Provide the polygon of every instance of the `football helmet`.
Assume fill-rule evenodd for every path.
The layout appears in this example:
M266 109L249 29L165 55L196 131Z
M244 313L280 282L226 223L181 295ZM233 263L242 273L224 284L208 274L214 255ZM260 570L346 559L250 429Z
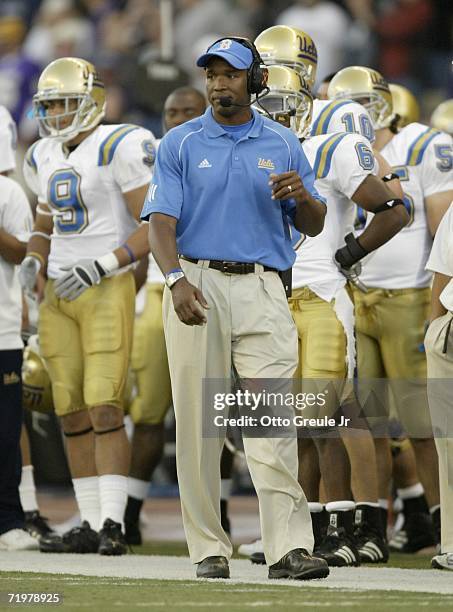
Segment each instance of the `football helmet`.
M254 42L257 49L264 63L268 66L276 64L287 66L294 69L301 74L311 88L315 82L317 66L317 51L316 46L312 38L307 34L301 30L287 26L281 25L277 25L269 28L260 33Z
M393 108L393 112L400 117L399 118L397 123L399 128L402 128L411 123L419 121L420 115L420 109L417 101L413 94L407 88L397 84L389 83L389 88L392 96Z
M334 76L329 85L327 94L329 99L339 100L346 99L351 99L360 103L366 108L370 115L375 129L380 129L389 127L394 118L392 96L387 82L381 74L377 71L366 67L358 66L351 66L341 70Z
M64 142L73 138L81 132L89 130L95 127L105 115L106 102L104 85L98 75L95 67L90 63L82 59L68 57L55 60L46 67L39 78L37 92L33 98L34 113L39 123L39 133L41 137L56 137ZM64 111L58 114L48 113L48 103L60 99L64 104Z
M44 362L40 354L37 334L29 338L28 344L24 351L22 371L22 383L23 389L22 394L23 406L28 409L39 412L48 413L53 411L53 405L51 385L50 379Z
M431 117L430 124L435 128L448 133L453 136L453 99L448 99L439 105L434 111Z
M268 83L269 93L253 106L260 112L265 111L273 120L290 128L300 139L307 136L312 113L313 99L308 83L294 69L280 65L270 65L268 69Z

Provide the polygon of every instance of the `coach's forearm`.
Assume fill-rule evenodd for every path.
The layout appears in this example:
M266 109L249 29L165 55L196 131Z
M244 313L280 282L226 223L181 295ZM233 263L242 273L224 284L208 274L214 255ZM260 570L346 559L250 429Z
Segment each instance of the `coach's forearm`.
M149 226L149 242L152 253L161 271L165 275L175 268L179 268L180 264L177 253L176 238L176 226L177 220L173 217L160 213L154 213L150 215Z
M325 217L327 209L324 203L314 198L307 192L304 199L296 202L296 211L294 223L297 230L309 236L316 236L323 230Z

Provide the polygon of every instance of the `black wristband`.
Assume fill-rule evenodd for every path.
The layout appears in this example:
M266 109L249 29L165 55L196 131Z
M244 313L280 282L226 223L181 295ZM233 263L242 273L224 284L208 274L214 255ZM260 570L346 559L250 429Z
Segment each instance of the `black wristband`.
M399 179L399 176L393 172L389 174L382 177L383 182L389 182L396 179Z
M375 209L372 212L375 214L381 213L386 211L395 207L395 206L402 205L404 206L404 202L400 199L399 198L395 198L395 199L390 200L380 205Z
M351 233L345 236L345 246L336 251L335 258L343 268L349 268L369 253L360 245L360 244L353 234Z

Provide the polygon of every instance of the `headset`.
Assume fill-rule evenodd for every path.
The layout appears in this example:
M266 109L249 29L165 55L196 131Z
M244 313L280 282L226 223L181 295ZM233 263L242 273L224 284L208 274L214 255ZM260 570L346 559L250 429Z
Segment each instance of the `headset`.
M207 51L208 54L210 49L215 45L223 40L231 40L237 42L250 50L253 57L251 66L247 70L247 90L249 94L254 94L258 96L266 87L266 70L264 67L264 63L255 45L248 38L230 36L226 36L217 40L211 44Z

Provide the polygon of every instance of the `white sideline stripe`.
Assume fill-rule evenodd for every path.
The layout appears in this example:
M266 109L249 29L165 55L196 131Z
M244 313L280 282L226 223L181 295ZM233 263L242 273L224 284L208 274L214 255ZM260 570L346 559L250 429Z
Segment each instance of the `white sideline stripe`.
M70 554L43 554L36 551L14 552L2 553L1 570L23 572L38 572L54 574L54 585L58 583L58 574L67 574L97 577L110 577L130 579L150 579L163 580L200 581L195 578L195 569L187 557L128 555L121 557L100 557L95 554L78 555ZM453 595L453 584L451 573L428 569L424 570L362 567L358 568L331 568L331 574L327 579L307 581L267 580L267 567L254 565L247 560L233 559L230 564L232 578L226 584L262 584L268 587L289 586L305 588L310 587L332 588L342 590L368 591L369 590L421 592Z

